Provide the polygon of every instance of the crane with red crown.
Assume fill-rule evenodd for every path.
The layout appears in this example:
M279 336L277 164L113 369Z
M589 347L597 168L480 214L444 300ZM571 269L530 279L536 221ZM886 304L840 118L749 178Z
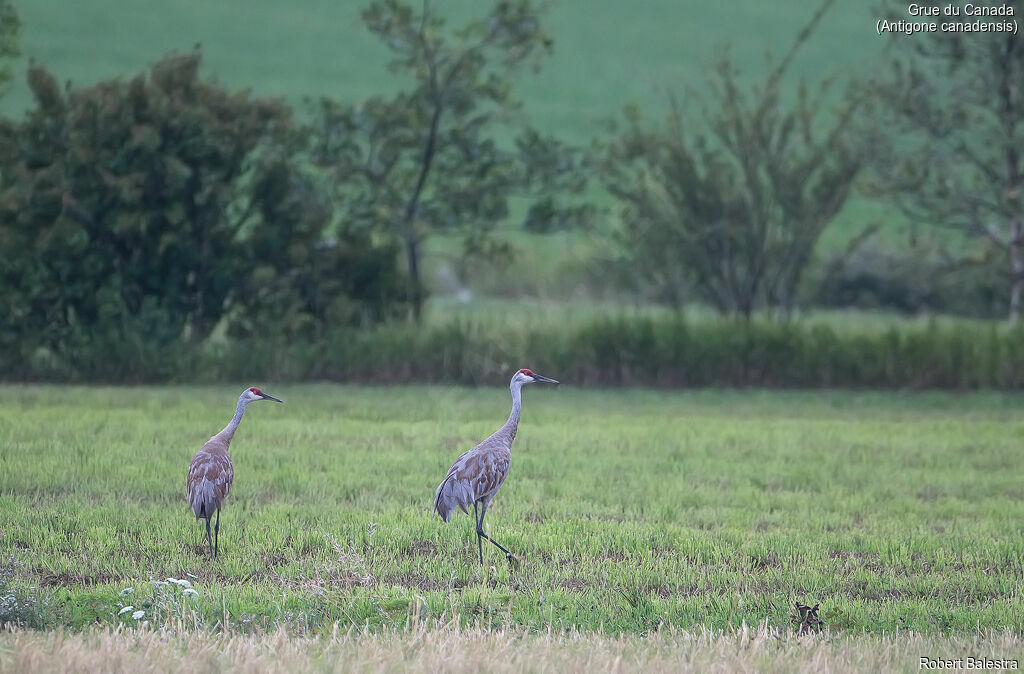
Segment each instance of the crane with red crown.
M218 551L220 510L227 497L233 481L233 465L228 451L230 443L249 403L258 400L269 400L283 403L282 400L262 392L258 387L244 389L239 398L234 416L224 429L209 439L193 457L190 463L186 481L187 498L197 519L206 519L206 540L209 544L211 558L216 557ZM211 536L211 521L215 511L216 523Z
M513 400L512 410L506 423L494 433L475 447L458 457L437 489L434 501L434 511L447 523L456 506L468 515L468 505L473 505L480 562L483 563L482 540L486 539L503 551L510 562L514 559L513 554L506 548L492 539L484 532L483 522L488 506L502 485L508 473L511 457L510 451L517 432L522 406L521 390L524 385L536 382L556 384L560 382L535 373L528 369L520 369L511 377L510 388Z

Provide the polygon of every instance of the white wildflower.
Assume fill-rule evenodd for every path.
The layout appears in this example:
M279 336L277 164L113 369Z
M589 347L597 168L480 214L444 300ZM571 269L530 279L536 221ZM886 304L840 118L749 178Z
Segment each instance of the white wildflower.
M190 581L183 579L168 579L168 581L180 587L185 588L190 588L192 585Z
M119 594L119 596L126 596L130 595L134 593L134 588L132 587L127 587L122 590Z
M117 615L122 615L126 613L134 610L134 608L132 605L128 605L123 608L119 611Z
M191 597L198 598L200 594L195 590L191 588L186 588L182 593L183 596L187 597Z
M194 580L198 579L199 578L195 575L187 572L186 575L190 578Z
M139 620L145 617L145 611L143 610L137 610L132 614L132 618L135 620Z

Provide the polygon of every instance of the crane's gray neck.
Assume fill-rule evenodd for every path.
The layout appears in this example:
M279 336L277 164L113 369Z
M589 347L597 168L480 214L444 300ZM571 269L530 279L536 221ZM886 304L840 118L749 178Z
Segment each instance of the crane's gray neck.
M521 391L523 382L514 378L510 385L510 388L513 399L513 405L508 419L502 427L495 435L498 436L510 447L516 435L521 413Z
M249 401L244 394L239 399L234 416L228 424L217 436L228 441L230 441L239 425Z

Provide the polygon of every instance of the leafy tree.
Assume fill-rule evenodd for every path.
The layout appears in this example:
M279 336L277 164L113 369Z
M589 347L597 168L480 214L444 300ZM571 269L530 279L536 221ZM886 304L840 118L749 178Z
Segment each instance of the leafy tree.
M42 66L33 65L28 78L37 104L5 150L7 168L0 183L4 226L31 237L29 251L35 274L44 285L26 294L40 316L48 314L51 330L144 319L151 338L172 341L184 334L193 340L203 339L217 322L241 268L233 248L251 211L239 206L240 186L257 149L290 123L289 109L278 101L254 99L199 79L199 52L164 57L148 74L65 92Z
M0 122L0 255L0 343L13 351L42 345L71 363L77 354L114 348L129 338L143 350L205 339L224 318L231 318L234 333L309 334L308 323L375 321L402 299L395 249L341 228L333 229L332 208L323 188L297 168L303 140L292 125L290 108L279 100L254 98L244 91L233 92L199 77L199 52L166 56L145 75L64 91L42 66L31 66L28 77L37 104L22 123Z
M702 115L673 101L664 125L649 124L635 110L627 111L626 124L609 142L604 158L605 185L622 202L623 242L633 269L665 298L679 304L692 286L703 300L720 311L749 317L760 305L789 310L821 233L842 206L865 159L851 132L857 101L845 100L837 112L827 111L828 82L812 93L802 81L792 102L783 93L784 80L797 49L805 42L832 2L825 2L795 40L786 56L759 83L745 87L727 52L710 72L706 89L694 95Z
M502 0L491 7L485 16L451 32L427 0L418 11L397 0L378 0L362 11L365 24L393 53L389 68L412 79L411 87L391 97L376 96L354 105L323 99L316 105L313 129L313 155L317 163L333 171L350 220L373 230L383 225L404 247L415 317L419 317L424 295L421 258L423 242L438 231L459 234L469 253L492 254L502 249L488 233L509 215L509 197L524 193L536 199L526 217L527 226L535 230L561 225L584 216L587 208L564 206L556 196L563 190L579 191L582 183L579 153L528 128L514 134L512 127L519 106L512 95L511 74L527 66L536 66L553 45L541 26L536 6L529 0Z
M393 243L376 241L370 233L343 221L334 223L333 206L327 191L307 172L296 167L306 155L299 155L298 162L281 156L263 165L252 185L253 205L258 215L244 243L245 259L252 261L242 282L236 288L228 331L233 337L262 338L269 334L312 341L324 336L326 329L374 323L407 311L404 276L397 267L399 251Z
M872 87L883 106L875 122L877 134L871 145L877 149L874 188L888 197L913 223L949 228L967 236L960 261L1002 266L1006 270L1009 319L1019 321L1024 299L1024 81L1024 44L1013 32L985 33L945 31L916 35L910 40L894 40L893 66ZM962 25L975 22L979 18L962 15L941 20ZM1024 9L1024 2L1006 2L1019 17ZM981 17L984 23L1000 21L1000 17Z

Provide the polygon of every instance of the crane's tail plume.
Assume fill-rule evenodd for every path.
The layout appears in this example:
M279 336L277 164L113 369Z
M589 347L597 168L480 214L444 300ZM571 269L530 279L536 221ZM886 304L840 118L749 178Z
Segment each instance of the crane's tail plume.
M441 517L443 521L448 522L456 507L460 508L465 513L469 513L464 502L465 498L460 498L464 489L460 489L460 483L454 477L454 475L448 475L436 490L434 504L434 511Z
M189 489L188 498L191 507L197 519L206 518L211 516L216 508L215 485L210 480L203 478L198 483Z

